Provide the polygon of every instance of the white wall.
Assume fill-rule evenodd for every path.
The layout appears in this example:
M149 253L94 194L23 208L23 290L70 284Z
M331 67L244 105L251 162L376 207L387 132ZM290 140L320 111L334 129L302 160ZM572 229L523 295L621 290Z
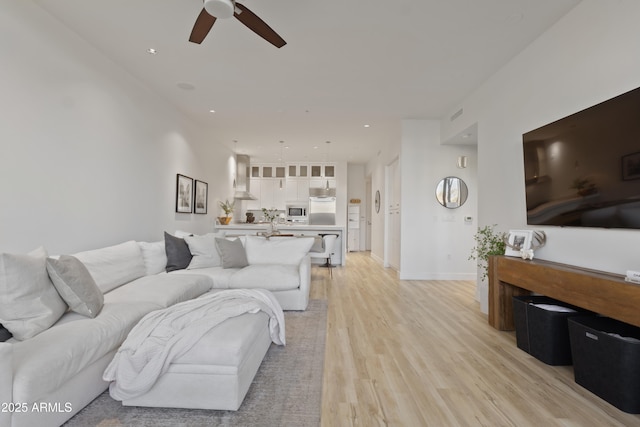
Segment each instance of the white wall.
M452 111L464 108L464 115L453 122L443 121L443 128L447 138L477 121L479 131L478 147L479 223L484 225L497 223L502 230L527 227L526 223L522 155L522 134L528 131L640 86L640 57L638 53L640 2L633 0L604 1L598 0L583 0L580 4ZM637 254L640 246L640 230L619 230L547 227L541 227L548 235L548 245L536 252L536 257L595 269L624 274L627 269L640 269L640 259ZM486 285L482 290L481 306L486 310Z
M386 201L385 178L385 167L390 164L393 160L399 156L400 148L401 131L399 128L398 133L398 139L394 141L389 141L389 144L382 150L366 165L365 175L371 177L371 193L369 196L373 202L377 190L381 196L380 210L377 213L374 206L371 220L372 224L371 229L371 256L382 264L384 260L384 252L385 220L384 216Z
M391 141L386 149L367 164L365 175L371 177L371 199L373 200L377 189L381 192L381 213L372 213L371 254L381 263L384 259L384 213L386 204L385 183L385 168L396 158L400 158L401 190L401 255L400 278L408 280L454 280L458 279L473 280L476 276L475 264L468 260L477 223L476 219L477 205L476 168L477 163L475 147L442 145L440 131L440 122L433 120L404 120L397 141ZM458 176L467 183L469 190L469 200L460 209L446 209L436 202L435 191L437 183L446 176ZM469 159L469 166L465 169L457 169L456 162L458 155L466 155ZM470 215L474 221L467 223L462 219Z
M163 230L185 229L200 232L211 229L216 212L216 196L229 194L230 186L225 172L229 152L218 153L212 137L204 133L132 77L30 2L12 1L0 3L0 94L0 193L3 197L0 213L0 251L25 252L43 244L51 253L73 252L129 240L161 240ZM209 215L175 214L175 183L177 172L209 183Z
M404 120L402 130L402 146L400 156L401 178L401 257L400 278L418 280L434 279L445 280L475 280L476 272L474 263L468 259L473 243L475 224L477 192L475 182L476 153L474 147L441 145L440 122L435 120ZM467 202L457 209L448 209L438 203L435 196L435 190L439 181L448 176L457 176L467 183L469 194ZM469 159L467 168L463 169L456 168L456 161L459 155L466 155ZM473 218L473 222L465 222L466 215Z

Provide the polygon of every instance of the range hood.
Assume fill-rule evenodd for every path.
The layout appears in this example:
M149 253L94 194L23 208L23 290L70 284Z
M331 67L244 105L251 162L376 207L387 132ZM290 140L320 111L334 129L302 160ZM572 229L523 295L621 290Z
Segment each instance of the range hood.
M236 155L236 168L235 191L234 198L241 200L256 200L256 197L250 193L250 159L248 155Z

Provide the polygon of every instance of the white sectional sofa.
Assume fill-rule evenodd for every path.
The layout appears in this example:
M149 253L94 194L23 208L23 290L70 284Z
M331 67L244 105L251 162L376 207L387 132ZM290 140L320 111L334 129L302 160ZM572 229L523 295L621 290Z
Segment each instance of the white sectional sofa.
M233 251L222 251L217 259L211 244L218 235L186 236L182 244L188 242L193 251L185 268L165 272L176 260L173 245L182 241L170 235L164 241L148 243L130 241L118 245L74 254L80 278L84 267L96 289L83 289L70 296L59 287L60 276L51 283L52 274L69 275L63 270L51 272L52 262L43 251L25 255L0 254L0 322L14 335L0 346L0 426L56 426L67 420L107 389L108 385L102 378L105 369L120 345L137 322L148 313L224 288L247 287L271 289L284 309L304 310L308 304L310 279L310 260L307 253L314 239L283 240L248 237L230 243L237 251L239 242L243 244L247 265L243 267L228 267L239 260L233 258ZM20 309L26 310L28 319L19 319ZM75 261L70 257L60 257L59 261ZM252 377L243 379L246 389ZM236 321L219 325L233 327ZM234 336L222 330L222 335ZM55 286L59 293L50 291ZM260 364L262 357L254 363ZM27 289L34 284L34 290Z

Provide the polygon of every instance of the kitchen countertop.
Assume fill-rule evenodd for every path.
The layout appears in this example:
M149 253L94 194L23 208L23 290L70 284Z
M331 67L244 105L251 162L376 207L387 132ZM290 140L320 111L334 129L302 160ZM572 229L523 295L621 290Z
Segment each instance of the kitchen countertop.
M346 249L345 226L339 225L314 225L294 223L295 224L278 224L278 231L283 234L293 233L296 232L300 235L307 233L311 236L319 234L326 231L333 232L340 236L341 242L340 246L334 249L337 256L331 258L336 265L346 265ZM228 225L215 225L215 230L228 230L234 234L238 234L237 232L243 232L239 234L258 233L264 231L271 230L271 224L266 222L264 223L232 223Z
M278 224L278 230L290 229L293 230L297 229L302 230L335 230L337 231L344 230L345 227L340 225L330 225L296 224ZM218 229L232 229L237 228L246 229L253 229L270 228L271 224L269 223L233 223L228 225L216 225L215 227Z

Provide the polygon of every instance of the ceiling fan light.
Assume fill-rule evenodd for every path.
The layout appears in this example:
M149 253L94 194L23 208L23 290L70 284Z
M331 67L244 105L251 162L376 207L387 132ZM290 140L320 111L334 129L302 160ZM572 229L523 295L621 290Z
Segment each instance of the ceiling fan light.
M204 0L204 8L208 14L217 18L229 18L233 16L235 7L232 0Z

